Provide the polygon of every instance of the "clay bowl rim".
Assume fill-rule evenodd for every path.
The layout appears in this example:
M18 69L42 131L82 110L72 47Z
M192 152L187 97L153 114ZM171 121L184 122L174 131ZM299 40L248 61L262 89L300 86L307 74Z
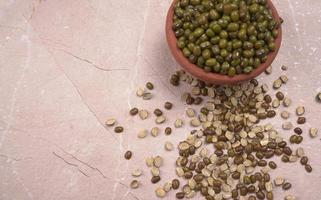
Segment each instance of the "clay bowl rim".
M248 74L243 74L235 75L234 77L230 77L226 75L223 75L216 73L207 72L200 68L196 65L192 63L186 58L184 56L181 50L176 45L177 41L176 37L172 29L174 12L174 7L177 0L174 0L171 5L167 13L165 29L167 42L170 50L175 59L181 67L183 67L186 71L194 76L199 79L208 83L223 84L231 85L250 80L256 77L266 70L267 67L269 67L276 57L278 53L281 46L282 36L282 30L281 25L278 29L279 32L277 38L275 39L276 47L275 51L269 53L268 56L267 61L258 66L255 70ZM281 20L276 9L271 0L267 0L267 3L272 12L273 19L279 22Z

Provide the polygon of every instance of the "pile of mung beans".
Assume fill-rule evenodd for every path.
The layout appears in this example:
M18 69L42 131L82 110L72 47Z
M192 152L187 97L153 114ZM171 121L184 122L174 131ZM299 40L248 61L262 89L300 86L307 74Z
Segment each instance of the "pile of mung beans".
M187 59L194 64L208 72L218 73L230 76L234 76L238 74L249 73L267 60L269 53L276 49L275 39L278 35L278 29L280 25L273 17L266 0L178 0L174 7L173 30L177 39L177 45Z
M206 83L196 79L183 71L178 71L170 77L170 83L174 86L179 86L182 81L190 85L191 91L183 93L181 98L187 106L185 112L188 122L178 117L170 126L164 112L169 113L174 106L171 102L165 102L163 108L155 108L152 112L142 108L133 107L128 114L133 117L137 115L142 121L154 115L155 119L155 126L149 130L142 128L137 134L137 139L143 139L150 135L157 138L161 133L161 125L167 124L163 132L168 137L177 129L188 124L192 129L185 139L174 145L175 141L164 141L164 150L172 151L177 147L178 155L174 169L177 175L171 180L161 180L161 168L165 158L160 155L146 157L145 163L151 175L150 180L151 184L156 184L155 195L160 198L166 197L168 193L174 190L176 199L191 198L195 197L198 193L208 200L238 199L243 200L271 200L275 199L273 191L277 186L289 192L293 184L283 176L271 177L270 172L278 168L275 159L288 163L299 162L308 174L313 170L309 159L304 150L300 145L304 138L302 126L307 120L304 115L306 111L304 106L299 105L291 113L290 109L292 102L290 98L281 92L281 86L287 84L288 79L284 74L277 78L270 87L266 84L260 85L256 79L233 86L220 86ZM150 81L143 87L137 88L136 95L144 100L149 100L144 96L155 97L152 93L154 86ZM143 169L137 168L132 170L133 180L128 184L131 189L138 189L141 185L139 177L143 175ZM271 123L264 123L265 119L273 118L278 115L283 119L282 132L278 131ZM111 118L106 121L106 126L110 127L115 126L114 132L120 134L125 130L122 126L116 125L118 120ZM310 126L309 133L311 138L317 137L318 129ZM134 153L128 149L123 155L126 160L132 159ZM287 193L284 200L296 200L295 196ZM290 137L284 137L283 132L291 132ZM271 68L267 69L267 74L272 73ZM283 111L278 112L281 106ZM198 112L195 108L199 108Z

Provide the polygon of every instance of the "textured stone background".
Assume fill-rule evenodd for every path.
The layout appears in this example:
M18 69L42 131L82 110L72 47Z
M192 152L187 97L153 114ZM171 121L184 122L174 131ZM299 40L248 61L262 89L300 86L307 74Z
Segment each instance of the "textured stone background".
M136 139L137 130L142 127L150 128L154 125L152 117L144 123L136 118L128 118L128 111L131 106L150 109L162 106L164 101L168 100L175 103L174 110L167 114L169 121L163 126L172 125L174 117L184 117L184 106L180 101L179 94L186 90L186 87L175 88L168 84L168 77L178 67L169 53L165 40L164 29L165 15L171 2L167 0L62 0L0 0L0 200L47 200L84 199L130 200L134 199L147 200L155 199L154 192L155 185L149 183L150 175L145 166L143 159L147 156L159 154L166 158L162 172L162 183L174 175L173 165L177 152L165 153L163 146L164 140L171 140L176 144L191 129L186 124L184 128L175 131L171 137L147 138L143 140ZM321 92L321 69L320 65L321 43L321 1L313 0L286 0L274 2L285 22L283 26L284 36L281 51L273 64L274 70L271 76L262 75L258 78L263 82L270 83L281 74L280 65L286 65L290 68L286 73L291 79L283 91L295 100L289 110L294 111L296 104L306 105L308 123L304 127L305 132L310 126L317 126L321 131L321 106L313 100L317 91ZM285 192L278 188L275 192L276 200L282 199L283 195L289 193L296 195L299 200L321 200L321 143L320 136L312 141L306 137L303 144L314 168L313 173L307 174L299 163L293 164L284 164L274 171L273 176L280 175L287 177L293 184L291 191ZM137 99L133 90L150 79L155 83L155 98L147 102ZM142 187L134 191L127 188L130 178L130 171L139 166L143 168L145 176L141 177ZM118 135L102 126L107 117L115 117L125 126L126 132ZM131 149L135 154L130 162L125 161L122 156L127 149ZM272 121L278 129L282 121L278 117ZM170 192L167 199L174 199L174 192ZM286 138L290 133L282 131Z

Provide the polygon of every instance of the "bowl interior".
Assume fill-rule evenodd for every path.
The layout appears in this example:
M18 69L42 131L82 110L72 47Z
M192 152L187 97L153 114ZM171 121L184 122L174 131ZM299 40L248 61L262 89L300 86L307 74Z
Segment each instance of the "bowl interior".
M235 84L249 80L254 78L263 72L264 72L267 67L272 63L276 56L279 50L281 45L282 36L282 32L281 25L278 29L279 34L275 40L276 48L274 51L269 53L268 56L267 61L260 65L249 74L240 74L233 76L235 77L230 77L226 75L219 74L217 73L207 72L200 68L196 65L192 63L186 58L184 56L181 50L177 46L177 40L173 30L172 30L174 11L176 0L174 0L169 9L166 20L166 36L169 47L172 54L176 60L186 71L199 79L209 83L220 84ZM267 0L268 5L272 12L273 18L278 22L280 22L280 18L278 14L276 9L272 3L271 0Z

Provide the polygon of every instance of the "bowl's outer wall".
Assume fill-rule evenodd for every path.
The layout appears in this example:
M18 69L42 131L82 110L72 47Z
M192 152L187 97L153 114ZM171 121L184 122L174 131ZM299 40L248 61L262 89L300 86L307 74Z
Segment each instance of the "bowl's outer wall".
M166 36L169 47L172 54L181 67L183 67L186 71L199 79L209 83L220 84L226 84L231 85L250 80L256 77L266 70L266 68L271 65L277 54L280 48L282 39L282 29L280 25L278 37L275 40L276 46L276 50L270 53L266 62L263 63L250 73L248 74L243 74L235 75L234 77L230 77L226 75L222 75L217 73L210 73L205 71L189 61L187 58L185 58L181 50L177 46L177 40L173 30L172 30L174 11L175 4L176 0L174 0L169 9L166 20ZM266 1L272 12L273 17L278 23L281 20L276 9L271 1L271 0Z

